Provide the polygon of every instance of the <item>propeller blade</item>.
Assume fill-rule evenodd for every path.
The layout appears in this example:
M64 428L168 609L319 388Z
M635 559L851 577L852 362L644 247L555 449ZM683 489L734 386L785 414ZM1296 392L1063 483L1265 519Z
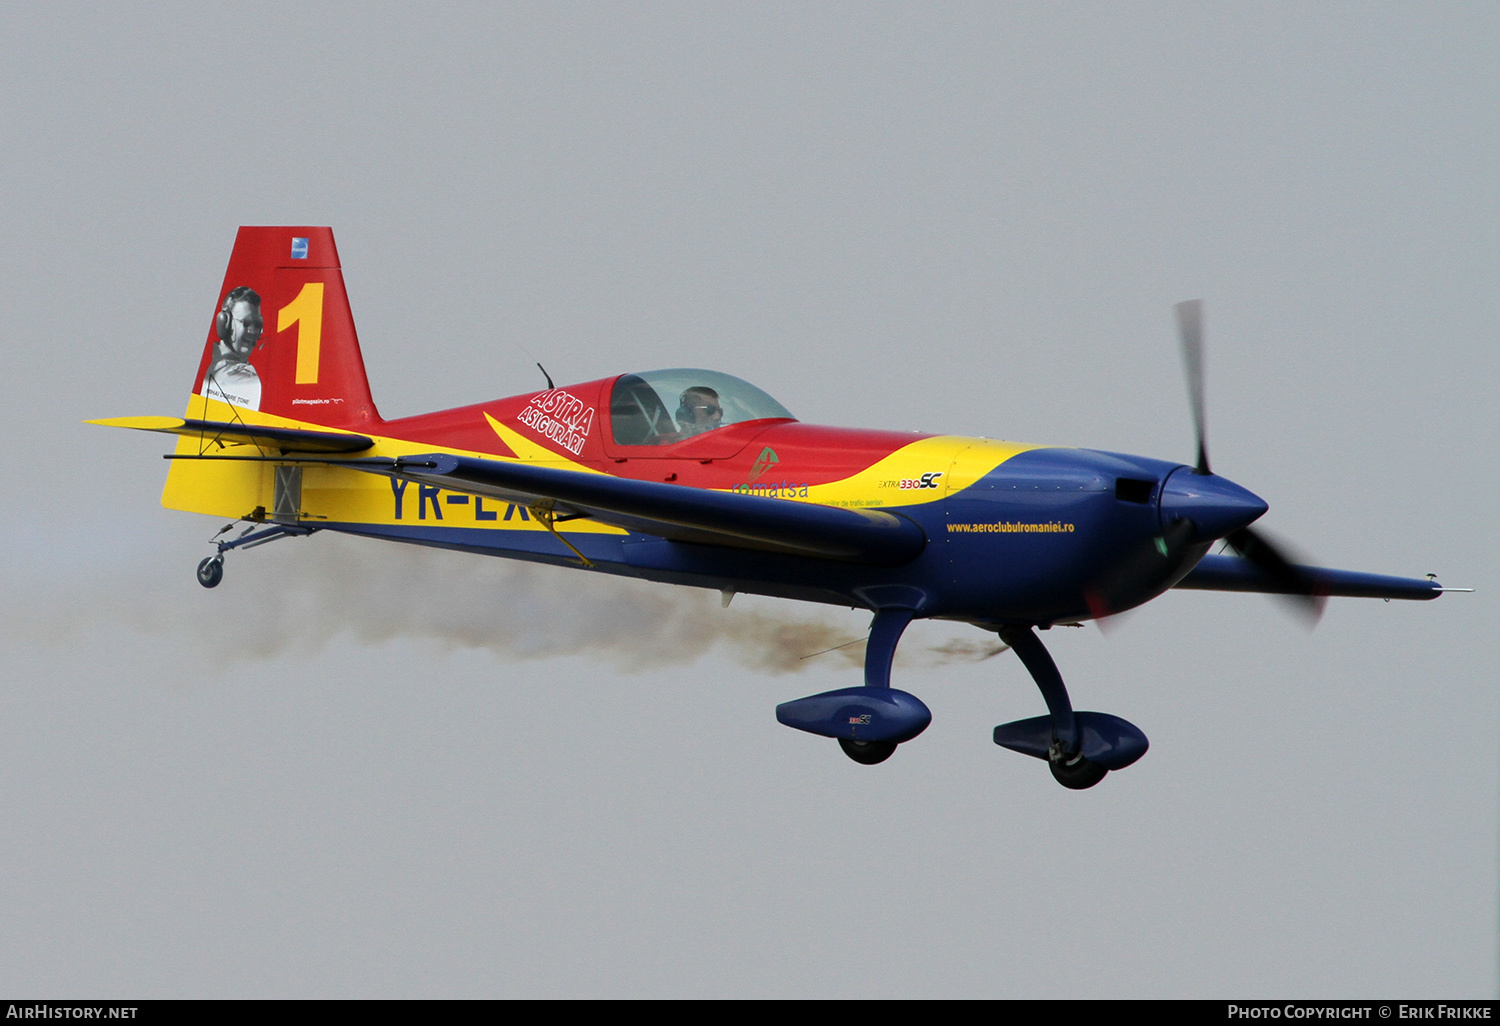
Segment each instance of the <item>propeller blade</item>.
M1268 536L1242 526L1223 536L1230 547L1269 578L1276 589L1311 626L1321 617L1326 600L1315 581L1300 569L1287 555L1283 547L1270 541ZM1196 475L1211 475L1206 445L1205 382L1203 304L1201 300L1189 300L1174 305L1198 448ZM1184 520L1176 523L1174 527L1189 522ZM1163 516L1168 512L1164 503Z
M1307 620L1309 626L1315 625L1322 614L1327 596L1321 593L1318 584L1292 562L1281 547L1271 542L1266 535L1246 527L1228 534L1224 539L1236 553L1254 565L1271 579L1296 612Z
M1191 300L1176 304L1175 309L1178 325L1183 359L1193 416L1198 450L1196 472L1202 474L1210 474L1206 445L1205 400L1205 375L1203 363L1203 306L1201 300Z

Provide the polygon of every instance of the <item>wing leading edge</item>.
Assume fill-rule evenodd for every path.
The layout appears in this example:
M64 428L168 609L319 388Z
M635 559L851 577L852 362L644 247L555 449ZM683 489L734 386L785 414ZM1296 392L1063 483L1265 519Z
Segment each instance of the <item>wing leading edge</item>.
M898 514L877 510L841 508L588 473L441 453L401 458L402 468L386 472L427 484L529 504L552 502L556 514L589 516L601 522L678 541L712 544L875 565L898 565L912 560L926 547L926 534L916 522Z

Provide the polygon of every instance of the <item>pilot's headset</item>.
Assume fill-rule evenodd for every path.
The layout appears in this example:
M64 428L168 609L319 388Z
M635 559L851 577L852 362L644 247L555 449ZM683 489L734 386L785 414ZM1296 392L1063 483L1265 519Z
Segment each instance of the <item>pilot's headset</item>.
M231 344L233 337L233 308L237 302L248 301L252 307L251 321L247 321L247 325L252 322L260 322L263 330L263 322L260 312L260 297L255 291L247 286L240 286L234 288L227 294L215 319L216 334L222 343ZM259 338L255 344L254 349L259 349L263 343Z
M706 401L707 397L697 390L696 386L681 393L676 418L679 425L694 424L698 421L694 412L696 406ZM722 402L716 397L711 401L722 408Z

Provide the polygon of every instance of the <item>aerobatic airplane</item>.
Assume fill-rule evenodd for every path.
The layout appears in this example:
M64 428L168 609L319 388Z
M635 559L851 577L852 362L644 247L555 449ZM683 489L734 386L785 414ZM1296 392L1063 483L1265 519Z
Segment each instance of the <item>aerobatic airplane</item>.
M994 633L1018 655L1042 691L1048 714L994 727L996 744L1044 760L1064 787L1086 788L1145 754L1145 734L1119 716L1073 710L1062 678L1035 631L1125 611L1174 588L1286 594L1315 616L1327 595L1430 600L1445 590L1436 581L1298 566L1250 526L1268 507L1259 497L1210 470L1205 441L1200 307L1195 301L1177 307L1198 443L1195 465L1086 449L804 424L762 389L719 371L671 369L612 376L429 414L385 421L372 401L331 229L319 227L244 227L239 230L185 417L121 417L92 423L177 434L162 505L249 523L198 566L198 581L210 589L220 582L227 551L326 530L573 567L736 594L742 592L869 609L863 684L783 703L775 711L782 724L837 740L850 759L878 764L927 728L931 714L920 698L889 686L893 655L905 627L918 617L962 621ZM1238 555L1208 554L1220 539Z

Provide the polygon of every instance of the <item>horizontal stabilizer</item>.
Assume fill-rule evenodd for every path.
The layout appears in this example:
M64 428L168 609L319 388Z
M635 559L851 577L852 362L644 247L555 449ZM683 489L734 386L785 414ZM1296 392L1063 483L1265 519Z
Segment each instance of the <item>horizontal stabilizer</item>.
M1326 596L1426 600L1438 597L1445 590L1435 581L1298 565L1298 570L1315 590L1314 594ZM1174 587L1184 589L1286 594L1294 593L1282 582L1275 580L1246 559L1223 555L1207 555Z
M285 453L350 453L363 451L373 447L374 441L369 437L358 434L252 425L241 422L224 422L157 416L93 419L86 423L150 431L200 438L205 446L223 447L252 445L262 449L275 449Z

